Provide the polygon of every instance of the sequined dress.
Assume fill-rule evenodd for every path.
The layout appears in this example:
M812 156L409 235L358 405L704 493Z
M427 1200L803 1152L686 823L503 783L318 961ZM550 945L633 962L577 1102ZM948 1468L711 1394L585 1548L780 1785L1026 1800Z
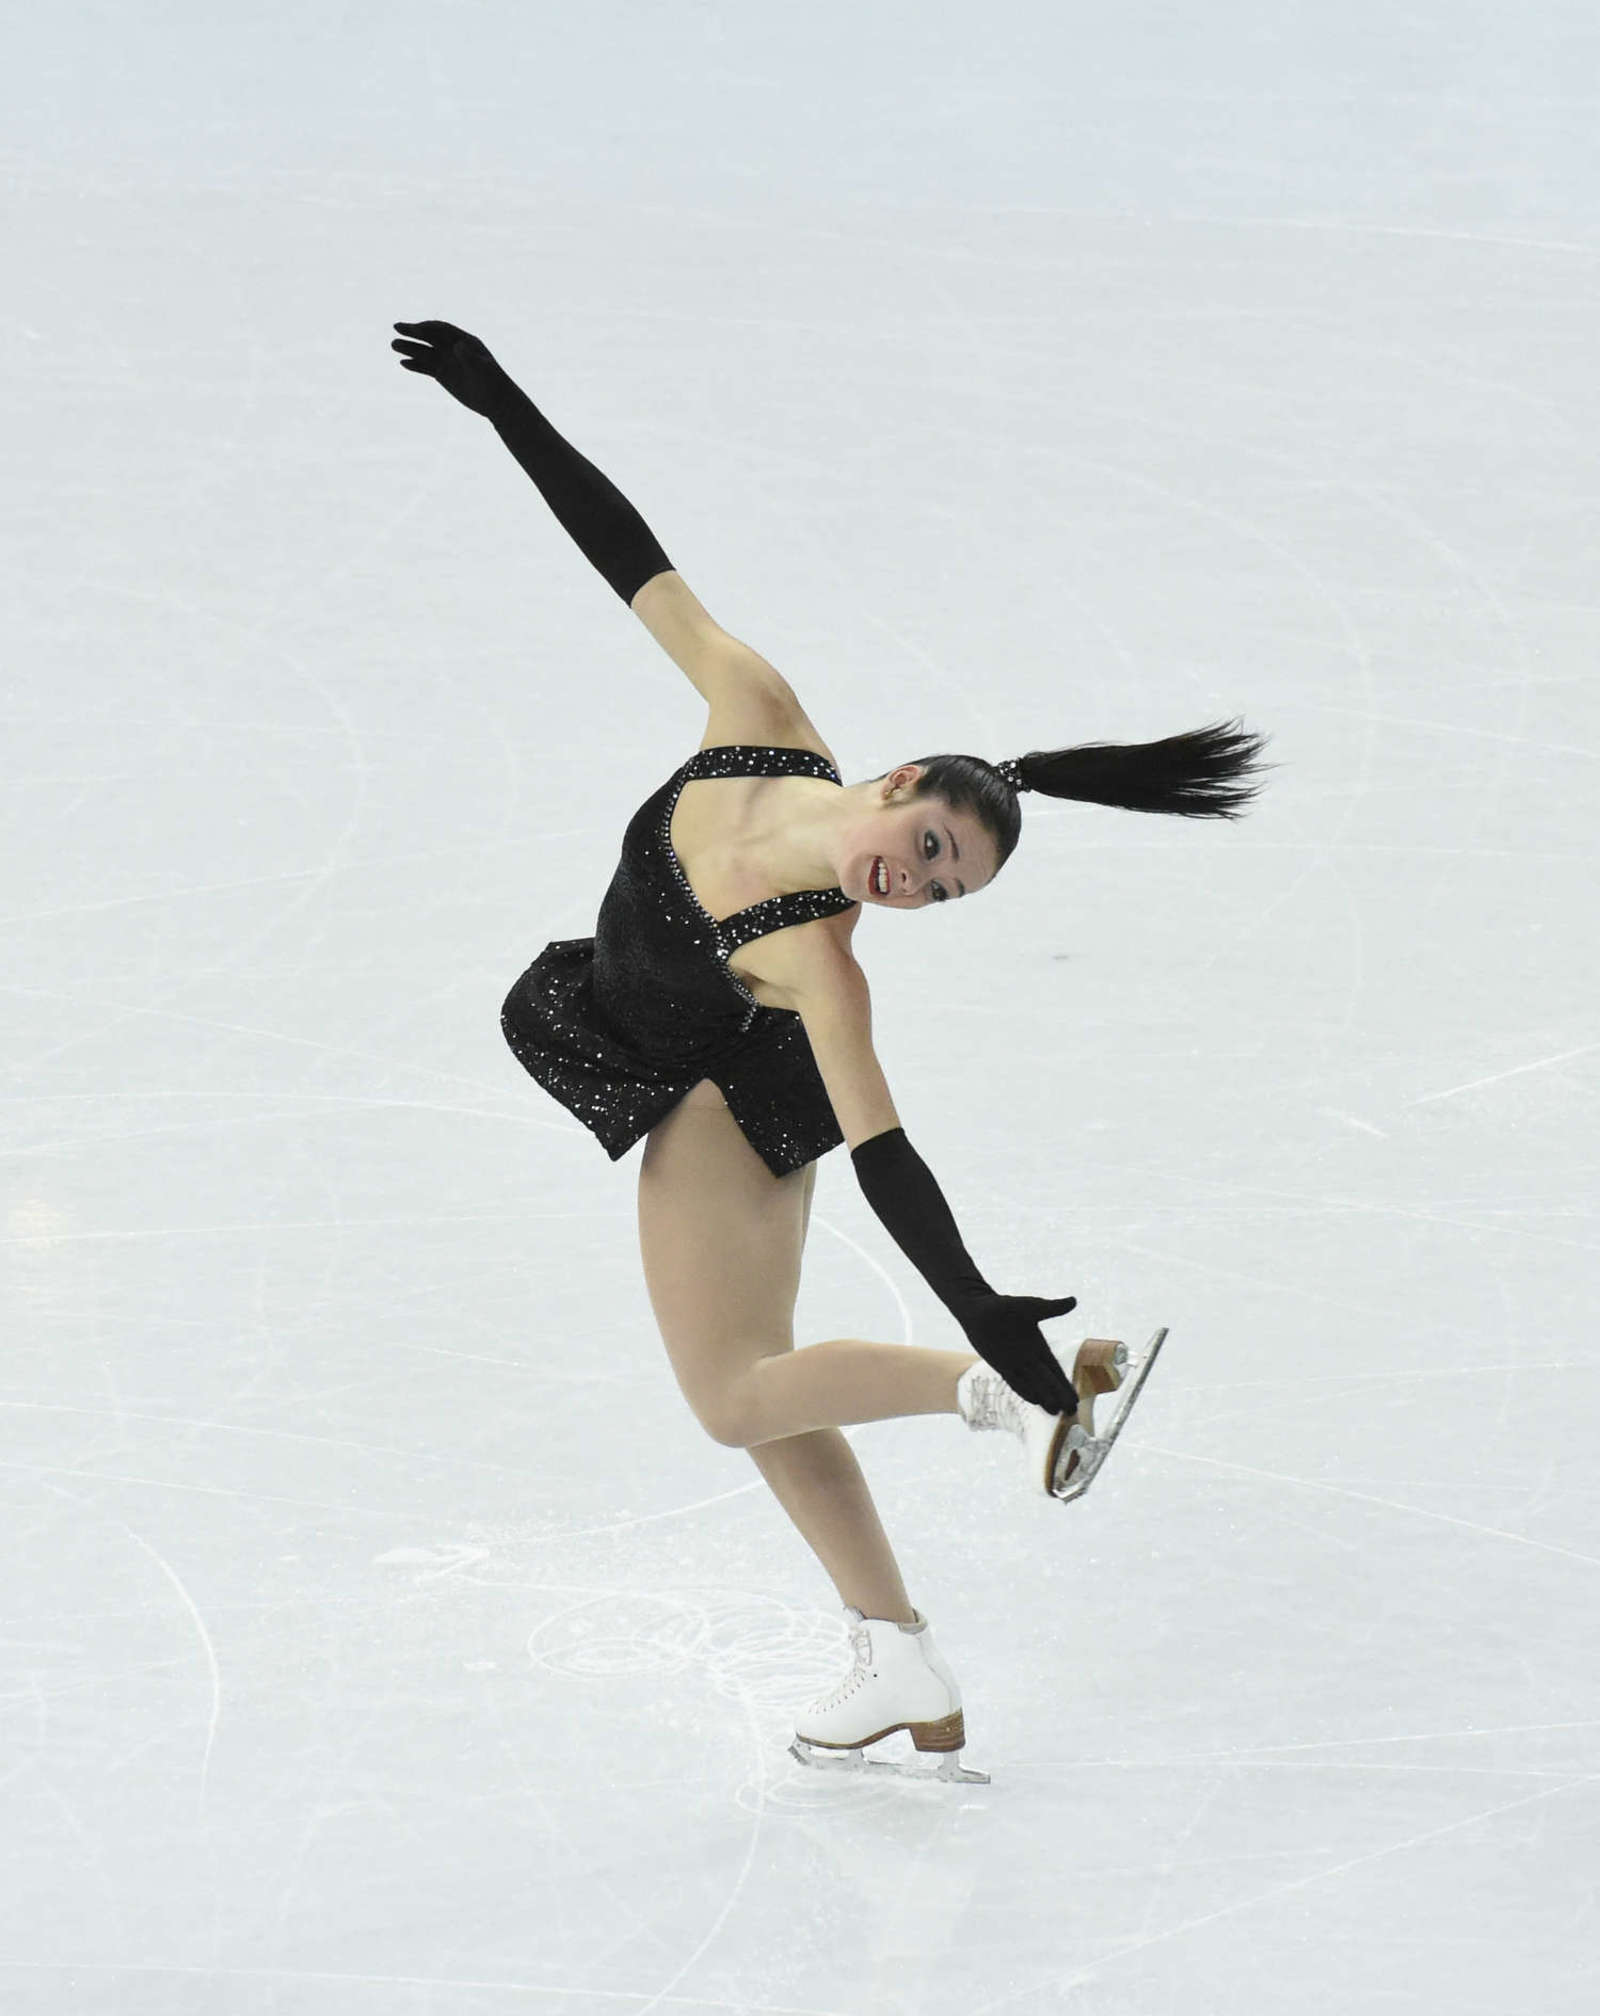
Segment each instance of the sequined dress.
M594 937L550 942L515 983L502 1008L502 1028L515 1057L534 1078L593 1132L612 1160L618 1160L702 1078L716 1082L744 1134L775 1175L786 1174L839 1145L843 1139L798 1013L764 1007L726 965L729 955L760 936L853 907L840 886L767 898L718 923L699 905L669 842L670 821L680 793L690 780L743 776L814 776L842 783L834 765L810 749L732 744L701 749L640 806L626 827L618 866L601 904Z

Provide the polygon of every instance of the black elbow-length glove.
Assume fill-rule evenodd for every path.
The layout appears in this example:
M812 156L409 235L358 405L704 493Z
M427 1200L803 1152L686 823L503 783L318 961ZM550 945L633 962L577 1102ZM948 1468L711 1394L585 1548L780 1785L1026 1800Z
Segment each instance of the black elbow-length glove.
M640 586L672 565L639 513L612 483L556 431L476 337L446 322L394 323L402 338L392 343L406 369L433 377L462 404L488 419L544 497L560 523L621 599L630 605Z
M1021 1397L1052 1412L1070 1414L1077 1410L1077 1394L1038 1326L1042 1320L1066 1314L1076 1306L1076 1297L1054 1299L996 1294L979 1273L964 1246L949 1207L930 1170L899 1127L866 1140L852 1151L852 1162L863 1193L882 1222L962 1328L972 1346Z

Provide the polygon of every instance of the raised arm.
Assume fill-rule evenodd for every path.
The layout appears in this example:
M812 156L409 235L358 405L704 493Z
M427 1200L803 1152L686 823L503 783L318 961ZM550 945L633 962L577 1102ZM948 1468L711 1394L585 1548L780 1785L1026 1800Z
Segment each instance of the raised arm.
M645 583L672 566L643 517L610 480L560 435L525 394L508 379L505 391L488 416L502 440L539 489L566 530L621 599L629 605Z
M798 699L788 681L766 659L718 625L676 571L667 571L647 580L632 600L632 610L714 710L751 697L773 699L799 710Z
M787 681L767 661L718 625L677 573L648 525L620 490L559 433L474 335L437 320L393 325L404 339L393 343L407 369L433 377L469 409L487 418L579 548L714 708L754 697L799 705Z
M391 345L402 354L403 367L433 377L464 405L488 419L580 549L624 602L630 604L644 582L672 566L647 524L614 484L561 436L476 337L446 322L394 323L403 339Z

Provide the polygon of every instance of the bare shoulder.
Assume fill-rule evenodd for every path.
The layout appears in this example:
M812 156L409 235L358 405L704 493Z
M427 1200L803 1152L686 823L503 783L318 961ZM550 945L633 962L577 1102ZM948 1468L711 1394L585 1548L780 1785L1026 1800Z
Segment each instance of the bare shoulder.
M840 1003L866 995L866 980L849 944L860 906L847 912L791 926L764 936L749 950L759 951L759 975L791 1011L806 1015L832 1000Z

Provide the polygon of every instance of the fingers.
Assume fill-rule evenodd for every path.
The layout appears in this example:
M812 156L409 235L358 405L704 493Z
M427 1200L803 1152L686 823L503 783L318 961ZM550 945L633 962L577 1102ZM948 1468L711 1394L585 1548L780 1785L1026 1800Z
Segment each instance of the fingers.
M1077 1306L1077 1297L1053 1298L1019 1296L1005 1299L1013 1303L1021 1313L1025 1313L1034 1321L1050 1320L1070 1312Z
M431 343L453 342L464 336L466 332L447 322L438 320L428 320L416 323L395 322L392 327L403 336L420 337Z
M1073 1412L1075 1405L1072 1385L1051 1353L1040 1359L1032 1369L1033 1403L1057 1414Z

